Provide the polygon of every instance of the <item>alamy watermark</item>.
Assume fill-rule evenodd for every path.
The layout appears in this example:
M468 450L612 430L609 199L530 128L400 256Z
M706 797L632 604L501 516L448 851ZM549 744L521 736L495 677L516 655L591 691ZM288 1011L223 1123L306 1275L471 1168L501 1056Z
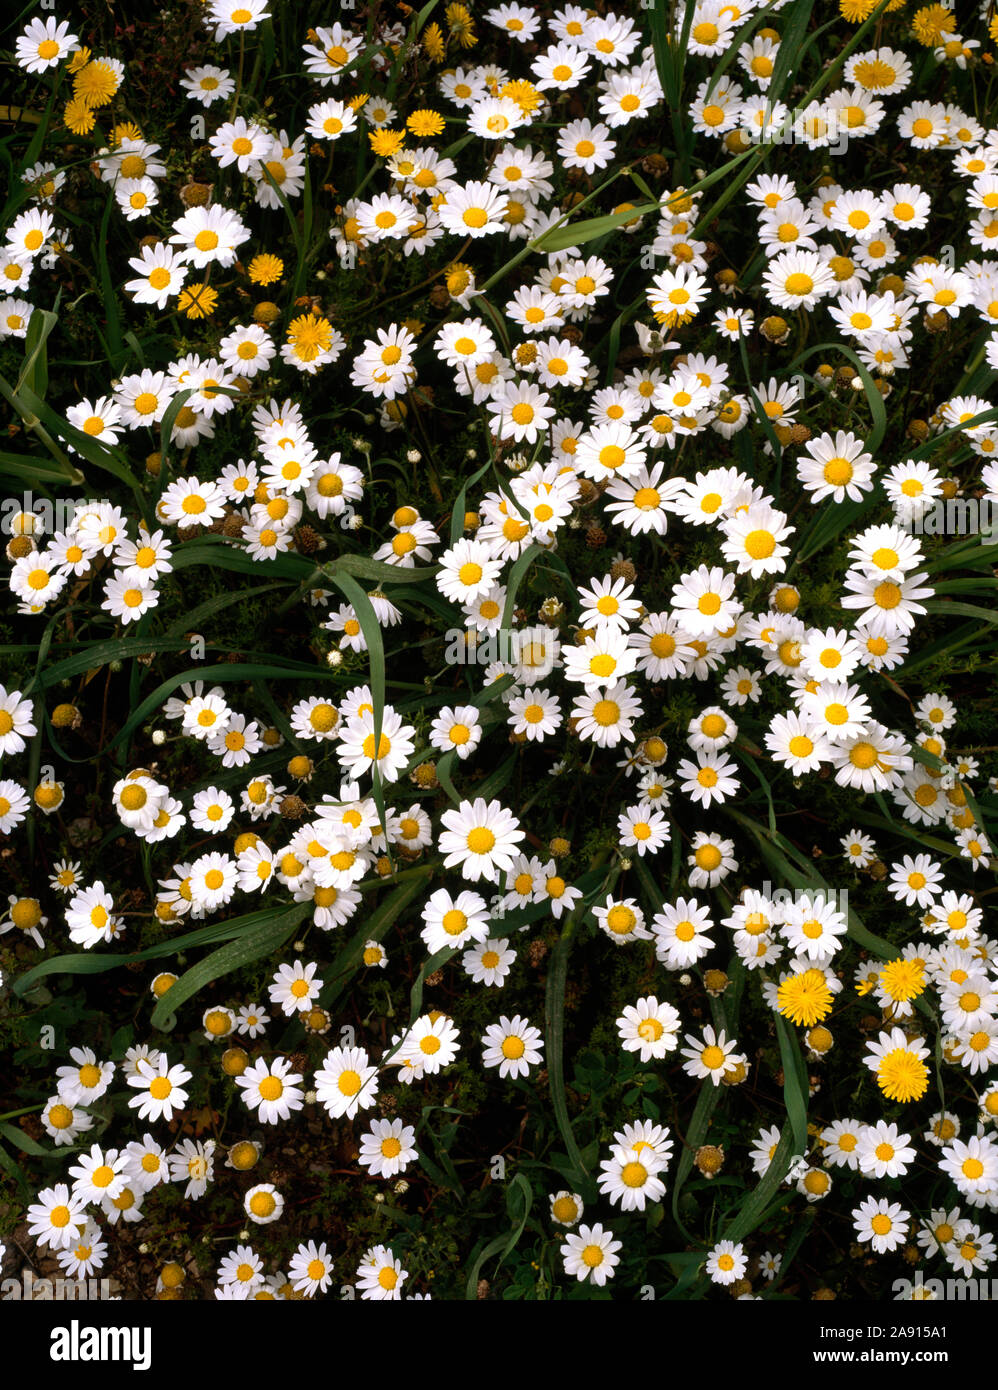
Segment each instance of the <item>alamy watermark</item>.
M989 498L960 498L940 499L906 517L899 518L899 524L912 535L969 535L980 534L989 544L998 541L998 505Z
M19 1276L0 1280L0 1301L91 1301L112 1299L110 1280L89 1278L79 1280L58 1276L54 1278L40 1278L29 1269L25 1269Z
M943 1300L948 1301L998 1301L998 1278L959 1278L953 1277L924 1279L920 1273L912 1280L901 1278L894 1281L891 1286L895 1301Z
M557 639L548 627L539 626L516 630L501 628L494 633L474 632L464 628L449 629L445 635L445 661L450 665L474 665L487 666L496 661L516 668L531 680L546 677L552 671L557 647Z
M768 880L762 883L760 890L761 896L773 903L776 908L785 912L793 905L805 902L812 907L818 901L845 916L848 916L848 890L844 888L790 889L783 887L776 887Z
M0 499L0 532L7 536L38 533L48 535L70 532L75 519L81 514L94 509L111 505L107 499L87 499L58 497L53 499L37 496L26 490L21 496L10 496Z

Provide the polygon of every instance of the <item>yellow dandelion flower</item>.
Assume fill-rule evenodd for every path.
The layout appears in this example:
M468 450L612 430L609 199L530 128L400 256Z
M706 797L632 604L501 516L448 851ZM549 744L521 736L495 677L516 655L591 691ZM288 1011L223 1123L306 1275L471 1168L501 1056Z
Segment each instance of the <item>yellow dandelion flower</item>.
M403 320L403 327L415 337L420 337L423 332L425 325L423 321L419 319L410 317Z
M427 26L422 35L422 44L427 57L433 62L439 63L444 59L446 51L446 42L439 24L434 22Z
M311 314L300 316L292 321L287 330L288 341L293 344L296 356L302 361L314 361L321 351L328 351L332 342L332 326L326 318Z
M876 6L877 0L839 0L839 10L843 18L852 23L860 23L867 19Z
M937 47L944 34L956 32L956 18L954 13L941 4L931 4L916 11L912 21L912 34L922 46L932 48Z
M113 149L117 147L125 140L140 141L144 138L141 129L135 122L122 122L115 125L110 136L110 144Z
M881 986L891 999L897 1002L903 1002L913 999L922 993L926 986L924 962L919 959L899 958L888 963L880 972Z
M346 104L355 112L359 111L370 98L369 93L363 92L352 96Z
M879 1087L888 1100L906 1102L920 1099L928 1089L929 1075L928 1069L923 1061L907 1048L898 1047L885 1054L879 1063L876 1074Z
M499 96L511 99L516 102L524 114L531 114L540 106L543 99L542 93L529 81L521 79L504 83L499 92Z
M280 280L284 272L284 264L282 258L269 253L261 253L253 258L250 262L247 271L251 283L263 286L267 286Z
M86 66L91 60L92 55L90 49L84 46L76 50L66 68L68 74L73 75Z
M206 283L201 283L184 287L179 295L177 308L191 320L211 317L217 305L218 293Z
M377 155L387 158L396 153L403 146L405 139L405 132L388 129L383 129L372 132L368 136L372 151Z
M477 44L477 37L474 31L474 22L469 11L461 4L454 3L447 6L444 17L452 36L456 38L462 48L470 48Z
M75 135L87 135L93 130L95 123L95 117L93 109L81 98L73 97L66 104L63 120L65 128Z
M412 113L406 120L406 126L411 133L418 138L433 138L443 133L445 126L445 121L442 115L431 109L421 109Z
M831 1010L833 998L823 971L811 968L786 979L779 987L777 994L777 1003L780 1014L786 1017L799 1026L812 1027L827 1015Z
M81 100L90 107L98 108L107 104L111 101L118 89L119 79L114 69L108 63L98 60L89 63L74 75L74 98Z

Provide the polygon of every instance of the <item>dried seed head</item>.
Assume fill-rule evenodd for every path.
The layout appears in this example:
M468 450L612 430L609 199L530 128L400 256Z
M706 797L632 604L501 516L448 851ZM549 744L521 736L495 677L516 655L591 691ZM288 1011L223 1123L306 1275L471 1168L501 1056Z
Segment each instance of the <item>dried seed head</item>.
M709 1179L717 1175L722 1169L724 1162L724 1151L720 1146L710 1145L703 1145L696 1152L694 1159L695 1165L703 1176Z
M61 703L55 707L51 715L51 721L54 727L77 729L83 720L79 710L72 703Z
M190 208L208 206L212 193L212 185L191 181L184 185L180 190L180 197L185 207Z
M36 547L33 537L26 535L12 537L6 548L7 557L13 561L29 555L35 551Z

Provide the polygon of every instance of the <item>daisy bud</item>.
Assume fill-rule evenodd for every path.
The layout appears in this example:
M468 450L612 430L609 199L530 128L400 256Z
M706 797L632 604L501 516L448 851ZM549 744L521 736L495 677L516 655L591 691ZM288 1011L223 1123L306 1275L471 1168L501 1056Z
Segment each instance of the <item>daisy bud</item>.
M820 1056L825 1054L832 1048L834 1039L830 1030L822 1025L817 1025L808 1031L805 1036L806 1043L811 1052Z
M704 975L704 986L708 994L715 997L723 994L728 985L729 981L727 974L719 969L708 969Z
M314 768L312 761L306 755L297 755L291 759L287 765L287 771L288 775L299 781L307 781L311 778Z
M571 850L571 844L569 840L563 837L557 836L552 838L549 844L549 850L552 856L557 859L567 856Z
M247 1171L255 1167L259 1159L260 1151L260 1146L248 1140L237 1142L229 1151L228 1160L232 1167L240 1171Z
M261 301L254 307L253 316L255 322L265 326L275 322L280 316L280 311L277 305L270 301Z
M158 477L160 472L161 464L161 454L158 452L154 452L146 457L145 464L145 469L148 474L153 477Z

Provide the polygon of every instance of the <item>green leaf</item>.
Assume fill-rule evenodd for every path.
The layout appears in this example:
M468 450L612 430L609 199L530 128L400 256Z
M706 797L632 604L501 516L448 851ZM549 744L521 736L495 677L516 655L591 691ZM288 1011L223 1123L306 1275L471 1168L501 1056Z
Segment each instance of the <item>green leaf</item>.
M77 975L84 976L105 973L116 968L149 960L173 957L190 948L234 937L258 923L273 919L274 910L270 908L204 927L130 954L97 952L73 953L50 957L15 979L12 984L13 993L25 998L40 979L53 974Z
M795 1152L802 1155L807 1151L807 1116L808 1082L806 1069L798 1041L786 1019L781 1015L775 1015L775 1021L784 1075L783 1092L785 1105L792 1130Z
M425 890L427 880L432 876L435 866L431 863L404 872L407 881L401 882L373 913L366 916L359 930L345 948L334 959L328 973L327 982L320 993L320 1002L330 1010L349 987L356 972L362 967L364 946L367 940L381 941L387 933L399 920L411 902Z
M575 1138L568 1109L564 1078L564 999L567 980L567 960L577 919L573 913L569 918L552 953L547 979L545 1008L546 1020L545 1058L547 1063L550 1093L556 1121L573 1173L573 1184L586 1201L595 1201L596 1187Z
M111 214L116 202L113 189L108 186L108 194L97 239L97 252L101 293L107 325L107 338L112 371L116 376L124 359L120 312L116 295L110 272L108 256L108 244Z
M45 1148L18 1128L8 1123L0 1123L0 1134L21 1151L33 1156L50 1158L57 1155L55 1150Z
M627 210L584 220L564 227L553 227L530 245L538 253L548 254L580 246L605 235L626 223L644 214L658 211L662 204L656 202L642 204Z
M734 1221L725 1229L724 1238L736 1242L743 1240L754 1231L760 1222L768 1205L781 1186L795 1152L801 1154L805 1153L805 1146L797 1146L793 1126L789 1122L784 1127L769 1166L752 1192L740 1205Z
M408 586L421 584L434 577L440 566L416 566L410 567L390 565L359 554L348 554L339 556L323 569L325 573L347 575L379 585L397 585Z
M14 391L18 394L25 385L43 401L47 393L48 381L47 352L46 342L58 321L57 313L47 310L35 308L32 312L27 330L25 344L26 359Z
M238 938L219 948L182 975L157 1002L150 1019L153 1029L160 1029L181 1005L207 985L279 949L291 936L299 924L314 909L310 901L292 905L282 912L268 914L267 920L240 932Z
M507 1189L507 1210L511 1212L513 1192L519 1194L523 1207L519 1217L514 1217L510 1231L493 1239L477 1255L470 1269L466 1285L466 1300L477 1300L480 1272L486 1261L496 1255L500 1256L500 1263L514 1249L523 1233L533 1201L533 1192L523 1173L517 1173L510 1182Z
M687 1240L693 1243L696 1239L687 1229L679 1215L679 1202L685 1184L693 1167L695 1155L705 1140L713 1113L721 1099L722 1086L709 1083L702 1085L686 1134L685 1143L679 1159L673 1183L671 1208L674 1221Z

